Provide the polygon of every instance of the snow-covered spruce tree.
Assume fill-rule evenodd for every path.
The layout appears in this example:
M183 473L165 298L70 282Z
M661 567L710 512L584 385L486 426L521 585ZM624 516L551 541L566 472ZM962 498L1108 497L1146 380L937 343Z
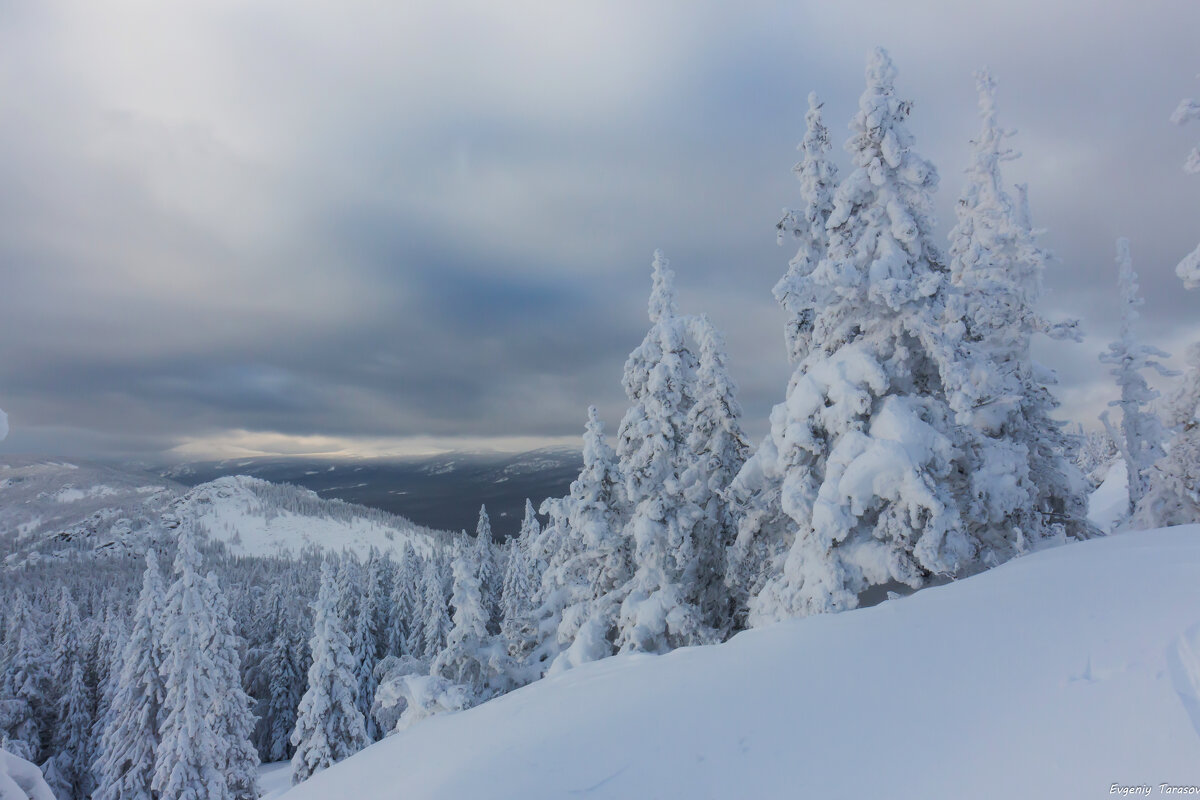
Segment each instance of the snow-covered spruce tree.
M474 563L480 585L481 599L486 615L489 631L498 632L499 616L499 607L502 576L497 563L492 530L485 506L481 505L477 525L476 535L471 559Z
M1155 359L1169 356L1155 347L1139 343L1133 328L1139 315L1136 309L1145 302L1138 294L1137 275L1133 268L1128 239L1117 239L1118 284L1122 302L1120 338L1110 344L1107 352L1100 355L1100 362L1113 365L1112 373L1120 389L1121 397L1109 403L1109 407L1120 407L1122 417L1119 430L1110 420L1107 411L1100 416L1110 435L1117 443L1127 467L1130 514L1136 508L1149 488L1150 473L1153 465L1163 457L1166 432L1161 421L1150 405L1160 394L1149 387L1143 374L1145 370L1152 369L1162 375L1177 375Z
M430 557L426 562L423 580L423 588L424 600L423 604L424 618L422 622L422 635L424 642L424 659L430 663L446 644L446 637L452 625L447 607L439 561L436 557Z
M933 237L932 195L937 183L936 169L914 152L906 123L911 104L894 96L895 69L885 51L878 49L868 58L867 83L846 146L855 168L837 188L827 223L828 248L820 263L790 289L796 309L812 310L812 345L790 380L785 401L771 412L771 432L732 484L740 519L735 557L771 559L756 575L734 574L757 585L748 607L750 624L852 608L865 588L894 581L917 588L934 574L953 574L971 566L979 551L961 514L968 489L958 416L974 405L960 342L961 328L943 326L949 275Z
M806 133L798 148L803 157L793 170L801 185L801 208L785 209L783 218L777 225L779 244L789 234L799 242L797 253L789 263L789 269L773 288L773 295L788 315L785 330L785 339L790 360L796 364L804 359L811 345L812 325L815 316L807 278L824 257L828 242L826 224L833 207L833 192L837 184L837 168L827 157L831 146L829 132L824 124L821 112L822 104L814 92L808 95L809 108L806 117Z
M339 559L339 568L336 575L336 584L338 591L337 612L349 635L352 622L356 618L361 602L362 570L356 554L352 552L343 552Z
M1091 490L1098 488L1106 477L1110 468L1120 455L1115 442L1106 430L1101 429L1084 432L1080 425L1079 434L1081 442L1076 458L1076 464Z
M518 536L509 540L505 574L502 586L500 634L506 645L509 656L518 661L523 661L534 645L533 604L536 585L531 547L541 531L531 502L527 498L524 516Z
M682 568L695 558L694 530L704 511L687 497L680 473L691 463L687 452L688 412L695 401L696 355L688 348L687 319L678 314L673 273L661 251L656 251L652 265L653 285L649 303L650 331L626 361L623 384L631 404L619 427L617 448L630 513L625 531L633 543L635 572L623 591L617 645L621 652L663 652L682 646L709 642L716 638L689 597Z
M108 768L103 740L116 712L113 705L114 699L118 694L122 677L125 653L130 637L124 617L107 608L104 617L98 617L98 627L102 628L95 650L96 693L97 697L96 712L91 731L91 762L95 783L94 800L107 800L98 793ZM133 798L150 797L149 788L153 767L153 750L143 754L147 759L143 762L145 794L130 793ZM159 609L165 600L159 576ZM158 702L160 706L162 698L161 679L159 675ZM155 716L155 734L152 741L157 744L157 712ZM130 614L131 621L136 615L136 607ZM161 650L159 661L154 667L156 671L161 664ZM117 770L123 767L124 763L117 765Z
M296 725L291 740L296 749L292 762L292 779L295 784L353 754L369 744L362 715L356 704L358 689L355 677L355 660L337 610L338 594L332 562L327 558L322 565L320 591L314 605L314 630L310 643L312 663L308 671L308 687L299 705Z
M419 561L410 543L405 541L394 578L391 602L393 617L390 622L388 653L396 657L408 655L420 657L424 651L423 627L422 572Z
M1176 272L1188 289L1200 288L1200 244L1194 250L1182 259L1176 268ZM1200 120L1200 103L1193 99L1188 98L1181 101L1171 117L1171 121L1175 124L1182 125L1192 120ZM1189 154L1184 165L1185 172L1193 174L1200 174L1200 145L1196 145Z
M532 634L534 646L527 660L532 679L540 678L562 649L558 636L563 610L572 603L572 588L581 584L580 571L583 565L578 557L582 549L582 543L572 536L568 524L569 498L545 498L538 511L549 519L534 541L531 550L534 562L544 564L539 580L535 582L536 589L533 600Z
M958 292L947 305L947 317L964 328L964 347L973 362L973 380L980 395L969 417L974 438L967 446L971 482L970 503L962 516L979 548L977 558L987 565L1005 561L1029 545L1064 532L1074 537L1087 536L1084 484L1073 460L1077 440L1049 415L1058 405L1049 388L1056 380L1053 373L1033 361L1031 346L1034 334L1079 341L1077 322L1051 324L1037 313L1043 270L1050 256L1037 245L1029 220L1025 192L1015 201L1004 188L999 165L1018 156L1004 142L1016 132L1001 128L996 118L995 83L987 71L976 74L982 128L973 145L973 157L956 210L956 223L950 235L950 276Z
M466 688L471 706L489 699L504 688L498 685L504 656L502 643L487 631L488 614L484 605L478 573L478 565L466 556L459 556L452 563L453 581L452 604L454 608L452 629L448 632L446 645L432 662L430 673Z
M1164 409L1166 422L1176 431L1170 440L1167 452L1150 470L1147 490L1135 509L1132 521L1137 528L1151 528L1200 522L1200 343L1195 343L1189 348L1187 366L1183 376L1168 399Z
M1184 375L1166 404L1166 421L1174 430L1167 453L1154 467L1147 491L1135 510L1133 520L1138 527L1153 527L1200 522L1200 342L1189 347ZM1200 288L1200 245L1177 265L1176 273L1187 289ZM1200 103L1192 99L1184 99L1171 117L1173 123L1182 124L1200 117ZM1184 167L1186 172L1200 174L1200 145L1190 152Z
M7 751L17 757L35 763L41 761L49 741L54 710L49 701L53 679L53 668L42 632L42 619L23 592L17 591L6 632L6 662L0 685L0 737Z
M303 644L288 629L281 629L274 638L264 663L268 684L268 700L266 706L266 719L269 724L265 732L264 760L271 762L289 760L295 752L290 743L290 736L295 727L297 710L305 688L303 669L297 655L304 650Z
M52 668L54 672L54 690L56 694L60 687L65 688L81 653L80 633L81 627L79 611L67 586L63 585L60 592L58 611L51 631L52 661Z
M812 345L816 315L824 302L823 287L809 278L824 257L828 246L827 221L833 209L833 194L838 182L837 167L829 160L830 135L821 115L823 104L814 92L809 94L805 136L798 147L803 159L792 169L800 182L800 209L787 209L777 228L780 245L789 233L799 246L785 273L772 290L775 297L787 315L785 325L785 342L790 361L797 364L806 358ZM732 609L728 623L734 630L746 627L749 597L756 595L773 572L790 537L783 535L762 535L758 532L788 530L794 524L782 509L782 476L806 468L790 462L801 457L795 448L777 452L771 439L764 442L757 457L729 483L734 501L735 543L729 548L725 579Z
M377 661L375 655L375 644L371 630L372 611L364 596L364 602L360 604L357 615L351 620L351 648L355 662L355 678L358 689L356 703L363 716L367 735L370 741L378 741L380 734L377 724L370 712L378 682L375 675L375 668Z
M374 662L382 659L388 653L390 627L394 618L391 589L394 583L395 565L388 554L381 554L372 547L367 567L367 580L366 601L369 611L370 635L375 645Z
M623 533L624 509L623 482L614 451L607 443L597 409L593 406L588 409L582 452L583 464L578 478L571 484L568 496L563 499L568 535L574 543L572 559L562 564L555 580L559 587L559 623L556 633L558 654L546 672L551 674L611 655L617 636L621 604L633 573L630 542Z
M687 498L701 509L701 516L693 531L694 555L682 568L689 599L699 610L705 625L724 636L733 626L733 599L726 585L727 553L736 538L736 521L724 492L745 463L750 448L740 425L741 408L736 396L736 387L727 369L724 338L705 315L692 319L691 333L699 348L696 399L688 414L687 451L691 462L681 476Z
M240 640L224 594L221 589L216 574L210 572L205 583L205 598L212 623L212 638L208 646L215 666L215 678L218 689L214 711L217 732L224 744L223 771L232 800L256 800L259 795L257 785L258 754L251 741L257 720L252 712L253 699L243 690L241 676Z
M164 699L160 719L160 741L155 754L152 793L160 800L233 800L224 771L229 746L216 711L222 706L219 670L210 647L217 632L207 596L209 586L199 571L202 562L191 526L180 528L179 542L174 564L175 579L166 594L161 631L162 635Z
M90 796L93 785L92 772L87 760L90 728L94 711L94 702L91 689L85 684L83 667L77 658L71 669L70 676L61 691L58 703L58 714L52 748L54 753L42 768L47 781L58 800L84 800Z

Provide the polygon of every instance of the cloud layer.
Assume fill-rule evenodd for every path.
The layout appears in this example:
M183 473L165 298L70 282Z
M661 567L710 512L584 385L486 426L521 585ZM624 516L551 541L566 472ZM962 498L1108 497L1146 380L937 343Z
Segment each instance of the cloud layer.
M519 446L577 435L591 402L615 425L622 408L620 364L644 332L650 252L660 246L673 258L685 311L706 311L728 335L750 431L757 436L786 382L781 316L769 293L792 253L775 246L773 224L796 193L790 170L810 88L827 99L827 120L839 138L858 101L864 54L877 43L890 48L900 70L899 90L913 99L916 146L942 170L941 221L947 231L976 122L972 71L988 64L1000 82L1001 120L1020 129L1010 179L1029 182L1035 218L1060 261L1047 276L1048 311L1084 318L1086 344L1047 346L1042 357L1062 374L1065 412L1090 424L1113 390L1095 356L1116 333L1114 237L1130 236L1146 297L1145 338L1177 354L1197 334L1194 295L1182 292L1170 269L1200 238L1200 183L1179 168L1199 133L1166 122L1179 97L1200 91L1193 43L1200 7L1189 0L1100 8L1093 2L774 4L658 4L203 2L0 2L0 404L13 418L7 450L79 454L266 452L391 452L449 442Z

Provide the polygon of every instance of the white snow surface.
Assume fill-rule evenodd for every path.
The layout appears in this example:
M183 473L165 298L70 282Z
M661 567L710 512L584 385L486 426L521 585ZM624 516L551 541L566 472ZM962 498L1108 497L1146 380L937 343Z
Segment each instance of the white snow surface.
M42 774L37 766L0 749L0 800L55 800L54 795L44 779Z
M117 489L101 484L84 489L80 489L68 484L49 498L60 503L72 503L88 498L100 498L114 496L120 493ZM155 490L161 487L138 487L135 491L142 493Z
M291 775L291 761L279 761L259 765L258 772L258 786L261 800L271 800L283 794L292 786Z
M1088 518L1096 527L1105 532L1111 531L1129 515L1129 500L1126 465L1123 459L1117 459L1109 468L1101 485L1089 496Z
M1200 525L1107 537L1041 551L968 579L869 608L785 622L741 634L722 645L681 649L662 656L626 655L588 664L463 712L435 717L366 749L284 794L287 800L324 800L328 798L591 798L708 797L1075 798L1108 796L1114 785L1200 785Z

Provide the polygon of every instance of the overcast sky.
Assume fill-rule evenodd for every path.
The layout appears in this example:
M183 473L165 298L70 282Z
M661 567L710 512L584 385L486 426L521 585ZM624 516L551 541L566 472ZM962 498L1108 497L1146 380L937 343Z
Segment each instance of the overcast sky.
M1200 241L1200 179L1180 169L1200 130L1170 126L1168 116L1182 97L1200 94L1196 0L803 3L487 2L0 0L0 405L12 418L6 452L149 457L167 451L193 457L255 453L381 454L482 446L516 449L577 440L591 402L614 429L625 405L619 380L625 356L644 335L651 252L661 246L673 261L684 312L707 312L727 335L749 430L756 440L787 382L782 315L769 293L793 252L775 245L774 224L798 191L791 171L810 89L826 99L826 121L840 143L862 90L865 55L875 44L888 47L899 69L898 92L912 99L916 148L940 168L939 224L947 233L977 119L972 71L989 65L998 81L1001 122L1019 130L1008 178L1029 183L1035 224L1059 259L1047 273L1046 313L1082 317L1088 341L1042 348L1042 359L1062 375L1063 415L1090 425L1114 390L1096 356L1117 331L1113 238L1130 236L1147 303L1141 333L1181 361L1186 343L1200 335L1199 294L1184 293L1172 266Z

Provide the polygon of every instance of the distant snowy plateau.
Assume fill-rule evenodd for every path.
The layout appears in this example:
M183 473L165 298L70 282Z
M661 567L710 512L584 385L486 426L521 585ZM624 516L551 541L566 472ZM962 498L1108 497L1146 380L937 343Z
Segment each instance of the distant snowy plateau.
M286 800L327 800L331 798L721 798L1081 798L1121 796L1121 789L1200 786L1200 526L1191 525L1070 544L1031 554L974 577L860 610L797 620L739 634L723 645L682 649L663 656L617 656L548 678L464 712L434 717L376 744L283 794Z
M270 556L293 555L309 547L352 550L364 556L372 547L388 552L409 541L419 553L447 535L383 511L320 497L310 490L244 476L223 477L189 488L157 476L92 464L9 457L0 464L0 557L4 566L13 567L39 560L118 555L138 556L159 537L173 538L172 532L182 524L196 524L234 555Z

